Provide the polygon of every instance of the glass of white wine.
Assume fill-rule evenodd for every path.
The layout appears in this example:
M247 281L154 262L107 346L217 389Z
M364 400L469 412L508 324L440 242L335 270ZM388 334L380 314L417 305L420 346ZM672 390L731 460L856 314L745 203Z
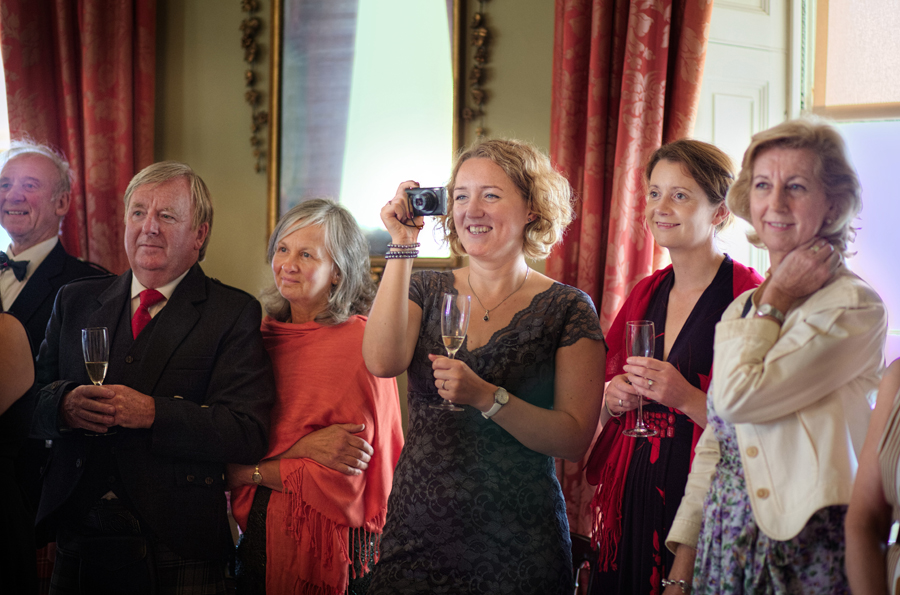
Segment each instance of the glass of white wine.
M105 327L82 328L82 346L85 365L90 379L94 385L102 385L108 368L109 346L108 329Z
M462 296L450 293L445 293L442 300L441 315L441 330L443 342L449 358L454 359L456 354L464 342L470 317L471 301L470 296ZM445 399L440 403L431 405L432 408L449 411L464 411Z

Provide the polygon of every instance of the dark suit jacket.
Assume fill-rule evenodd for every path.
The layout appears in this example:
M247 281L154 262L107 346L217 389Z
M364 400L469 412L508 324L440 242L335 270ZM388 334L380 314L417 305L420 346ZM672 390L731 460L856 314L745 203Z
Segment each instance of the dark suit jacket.
M67 285L59 292L38 359L37 382L45 385L39 394L31 436L54 440L37 517L39 525L54 525L88 468L99 464L94 454L110 451L97 444L112 447L125 496L159 539L183 557L213 559L227 554L231 539L226 514L224 474L226 462L257 463L266 453L270 409L275 393L273 372L260 333L261 307L252 296L206 277L198 264L192 267L165 306L133 345L143 341L143 358L129 353L130 330L118 327L129 318L131 271L117 277L85 279ZM155 398L156 415L152 428L137 430L118 428L115 436L99 437L84 436L82 432L63 429L58 413L61 397L78 385L89 383L79 345L82 327L108 326L111 339L107 384L121 383ZM128 341L116 340L117 332L127 332Z
M91 263L81 261L66 252L61 242L57 244L28 280L12 305L6 305L8 311L21 321L31 340L33 356L37 354L43 338L57 292L63 285L77 279L109 274L109 271Z
M36 357L43 338L57 292L64 285L79 278L109 275L109 271L97 265L79 260L66 252L61 242L58 242L41 264L36 269L12 304L6 306L8 312L16 317L24 326L31 342L32 356ZM16 479L28 496L33 512L37 507L41 488L40 471L46 462L47 454L43 441L25 440L32 419L33 399L29 396L16 402L8 413L8 417L15 417L21 421L14 425L20 433L21 448L16 459Z

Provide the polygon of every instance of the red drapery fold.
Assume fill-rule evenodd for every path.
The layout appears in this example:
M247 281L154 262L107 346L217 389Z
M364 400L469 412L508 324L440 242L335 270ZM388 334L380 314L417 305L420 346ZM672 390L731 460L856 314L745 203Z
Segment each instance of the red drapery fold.
M0 5L0 32L12 139L27 136L63 151L76 176L71 208L62 225L62 241L68 253L86 258L118 273L129 267L123 248L124 190L135 173L153 161L153 121L154 109L156 0L1 0Z
M662 264L664 253L653 241L644 223L643 167L652 152L664 143L691 135L697 110L713 0L556 0L551 133L551 158L571 182L578 199L578 218L547 261L547 275L588 292L599 308L602 329L608 329L629 292L637 282ZM564 490L572 532L590 535L590 501L593 488L583 479L583 463L557 462L558 472Z

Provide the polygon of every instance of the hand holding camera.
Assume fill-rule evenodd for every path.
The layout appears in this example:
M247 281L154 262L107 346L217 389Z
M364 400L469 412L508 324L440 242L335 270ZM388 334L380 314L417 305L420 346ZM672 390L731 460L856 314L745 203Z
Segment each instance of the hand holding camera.
M424 188L410 188L406 190L408 211L413 217L424 216L438 216L447 214L447 191L446 187L428 187Z
M447 211L447 191L446 187L426 188L420 188L417 182L410 180L400 184L394 197L382 208L381 217L386 229L390 233L393 243L414 243L423 224L421 217L445 215Z

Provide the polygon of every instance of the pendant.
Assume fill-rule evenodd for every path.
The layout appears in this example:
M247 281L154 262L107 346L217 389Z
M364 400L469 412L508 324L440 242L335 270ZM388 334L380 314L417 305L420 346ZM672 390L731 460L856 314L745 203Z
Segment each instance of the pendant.
M483 321L487 322L488 320L489 322L489 312L487 309L483 318Z

